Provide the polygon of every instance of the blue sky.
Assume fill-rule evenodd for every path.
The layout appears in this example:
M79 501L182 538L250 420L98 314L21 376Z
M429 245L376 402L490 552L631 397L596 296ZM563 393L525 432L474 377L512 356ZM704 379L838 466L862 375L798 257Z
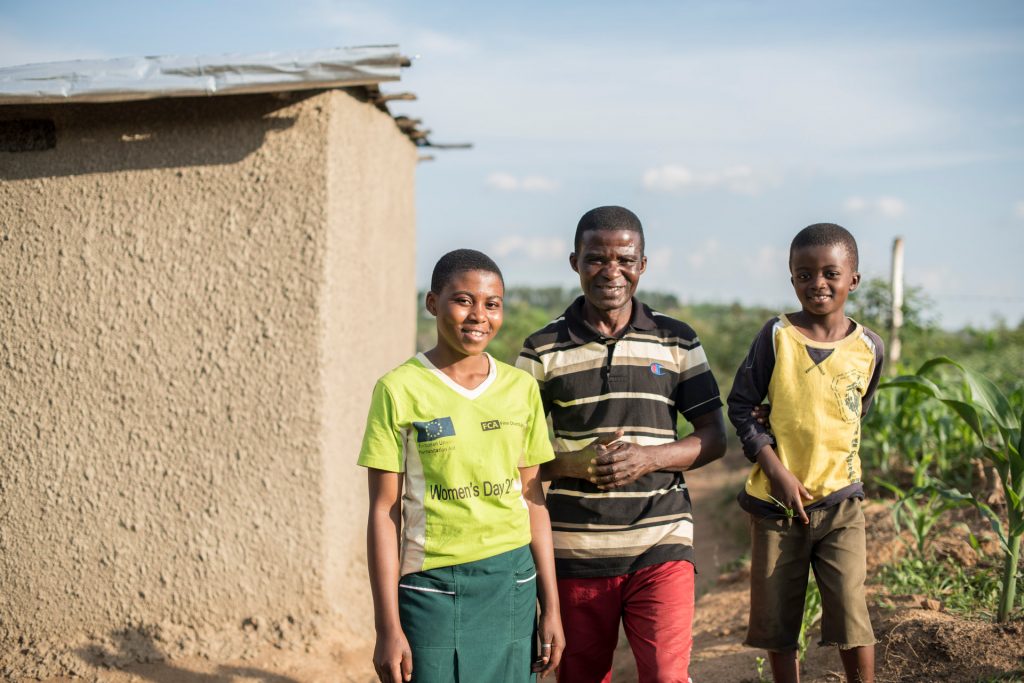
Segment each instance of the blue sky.
M443 152L417 169L418 281L425 283L434 260L448 249L465 246L482 249L498 259L510 284L574 284L566 259L577 218L594 205L617 203L635 210L645 224L650 264L640 288L674 291L685 300L755 303L792 309L785 255L793 233L810 222L835 221L851 229L860 243L863 274L886 276L892 237L905 237L907 280L929 294L944 325L991 324L997 315L1016 325L1024 314L1024 2L753 2L648 2L633 8L619 2L277 2L0 2L0 65L80 58L167 54L212 54L392 43L417 60L388 91L412 90L420 101L397 103L393 111L422 118L437 142L474 142L474 150Z

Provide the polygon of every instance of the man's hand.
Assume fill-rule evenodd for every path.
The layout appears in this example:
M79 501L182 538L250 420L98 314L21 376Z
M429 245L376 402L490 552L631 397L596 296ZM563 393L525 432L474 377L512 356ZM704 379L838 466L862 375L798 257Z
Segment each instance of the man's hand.
M590 468L589 480L602 489L611 489L624 486L640 478L645 474L660 469L660 465L651 450L633 443L616 442L608 445L599 445L594 448L596 455Z
M378 677L381 683L403 683L411 680L413 668L411 649L404 633L400 629L395 633L384 633L378 635L373 656L373 662Z
M598 450L618 441L624 434L623 430L618 430L613 433L603 435L582 449L576 451L560 452L556 454L556 459L541 466L542 477L547 480L558 478L573 478L591 480L592 475L590 470L593 466L592 461L600 454Z
M751 411L751 414L758 423L762 425L767 429L771 430L770 419L771 405L765 403L754 407Z

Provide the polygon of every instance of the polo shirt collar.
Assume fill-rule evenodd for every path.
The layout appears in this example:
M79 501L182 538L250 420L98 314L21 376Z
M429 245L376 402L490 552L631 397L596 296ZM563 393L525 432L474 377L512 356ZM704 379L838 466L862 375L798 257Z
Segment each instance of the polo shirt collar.
M564 316L567 323L569 336L574 343L581 345L608 337L599 332L585 320L583 313L585 297L580 295L565 311ZM654 330L657 326L651 315L649 308L633 296L631 318L625 330Z

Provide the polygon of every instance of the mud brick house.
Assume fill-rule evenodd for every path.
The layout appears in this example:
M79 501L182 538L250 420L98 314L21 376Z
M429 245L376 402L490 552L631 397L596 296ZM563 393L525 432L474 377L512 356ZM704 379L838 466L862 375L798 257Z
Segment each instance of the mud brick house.
M146 648L198 651L239 647L228 635L275 624L301 633L317 620L341 621L356 631L373 628L365 571L365 479L354 465L373 380L412 352L414 343L414 170L426 133L390 114L378 84L398 80L404 61L394 46L218 58L146 58L0 68L0 636L0 672L11 676L73 670L75 655L60 648L69 643L146 641Z

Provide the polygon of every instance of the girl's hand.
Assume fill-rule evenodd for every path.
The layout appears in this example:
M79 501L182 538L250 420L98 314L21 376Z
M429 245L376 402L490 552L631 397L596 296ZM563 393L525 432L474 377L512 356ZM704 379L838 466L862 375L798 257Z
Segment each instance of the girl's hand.
M401 683L411 681L413 666L411 650L404 632L400 629L395 633L378 634L374 651L373 662L378 677L381 683Z
M560 618L557 612L553 614L542 611L538 631L540 642L540 649L537 660L532 664L532 671L538 673L542 679L558 667L565 645L565 640Z

